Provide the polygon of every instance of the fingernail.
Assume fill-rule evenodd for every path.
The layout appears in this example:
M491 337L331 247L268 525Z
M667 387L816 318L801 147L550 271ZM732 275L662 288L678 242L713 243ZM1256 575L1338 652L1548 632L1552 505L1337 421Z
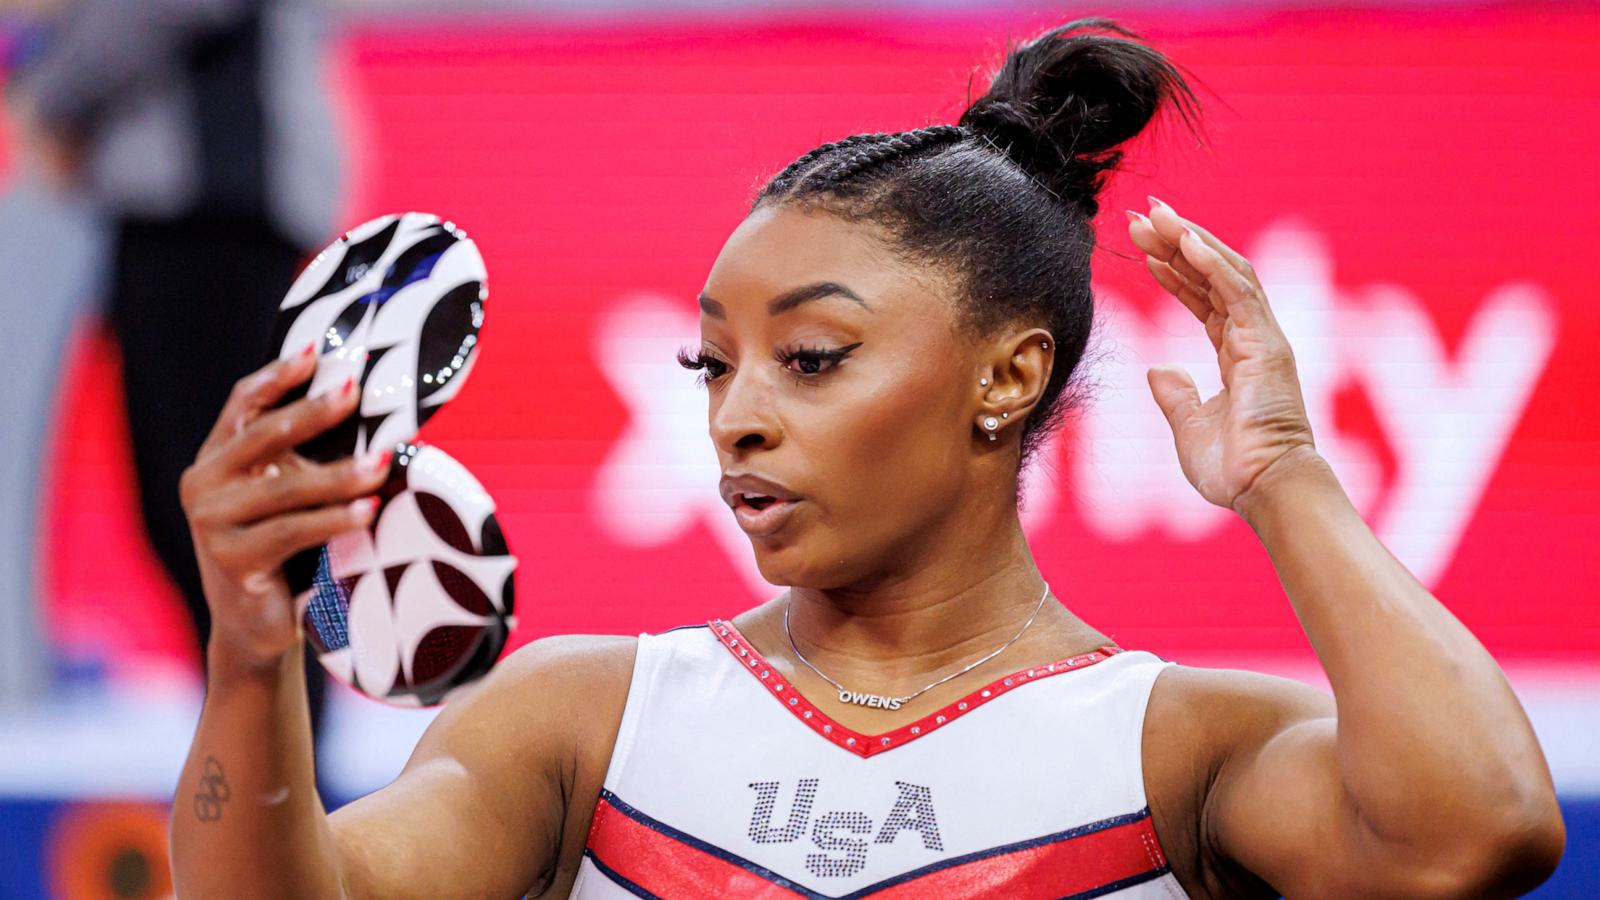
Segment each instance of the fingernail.
M380 451L369 451L361 456L358 462L358 467L364 474L372 474L386 469L392 457L392 450L384 450Z
M1131 222L1149 222L1148 218L1139 212L1130 209L1126 209L1125 212Z
M1158 206L1169 206L1165 202L1152 195L1147 195L1147 198L1153 207Z
M340 391L340 396L347 396L351 393L354 383L354 376L348 376Z
M1184 226L1183 233L1198 243L1200 240L1199 236L1188 226Z
M359 522L365 522L371 517L378 503L378 498L374 496L360 498L350 503L348 507L352 518Z
M311 355L316 345L316 341L310 341L301 352L302 357Z

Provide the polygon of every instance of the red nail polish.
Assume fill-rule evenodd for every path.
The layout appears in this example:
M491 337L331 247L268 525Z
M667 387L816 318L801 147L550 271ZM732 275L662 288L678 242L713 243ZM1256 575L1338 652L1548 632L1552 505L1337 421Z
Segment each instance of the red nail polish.
M341 396L347 395L351 392L354 382L353 376L349 376L341 389Z
M316 345L316 341L312 341L307 344L301 352L301 355L306 356L311 355Z

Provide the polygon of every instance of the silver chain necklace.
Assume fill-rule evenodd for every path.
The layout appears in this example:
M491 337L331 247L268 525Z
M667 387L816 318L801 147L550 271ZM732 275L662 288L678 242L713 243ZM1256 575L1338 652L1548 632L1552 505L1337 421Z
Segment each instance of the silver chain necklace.
M793 597L785 604L784 621L785 632L794 653L799 660L812 671L837 689L840 702L849 703L873 708L896 710L906 703L935 687L961 675L996 657L1019 639L1036 618L1050 592L1048 582L1035 609L1016 634L997 649L957 671L943 677L908 695L893 697L850 690L820 670L802 654L795 642L790 625L789 613Z

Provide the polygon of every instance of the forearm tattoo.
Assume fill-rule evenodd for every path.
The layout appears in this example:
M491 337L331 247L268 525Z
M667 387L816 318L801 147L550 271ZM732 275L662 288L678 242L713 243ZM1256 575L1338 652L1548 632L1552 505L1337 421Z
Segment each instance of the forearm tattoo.
M231 792L222 766L215 756L207 755L200 779L200 790L194 795L194 809L196 817L199 821L208 823L220 820L224 803L230 798Z

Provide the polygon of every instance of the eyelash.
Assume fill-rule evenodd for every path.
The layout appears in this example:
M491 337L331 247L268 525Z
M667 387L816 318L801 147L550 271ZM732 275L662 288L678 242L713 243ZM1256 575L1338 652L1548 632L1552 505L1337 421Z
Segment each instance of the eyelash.
M775 352L775 358L795 379L797 383L811 387L817 386L816 378L831 371L862 343L858 342L837 349L798 347L793 349L783 348ZM677 362L686 369L702 370L696 384L708 387L726 373L726 363L704 352L692 352L684 348L677 353ZM831 362L834 366L814 372L797 372L788 368L788 363L796 359L820 365ZM723 371L713 374L710 368L721 366Z

